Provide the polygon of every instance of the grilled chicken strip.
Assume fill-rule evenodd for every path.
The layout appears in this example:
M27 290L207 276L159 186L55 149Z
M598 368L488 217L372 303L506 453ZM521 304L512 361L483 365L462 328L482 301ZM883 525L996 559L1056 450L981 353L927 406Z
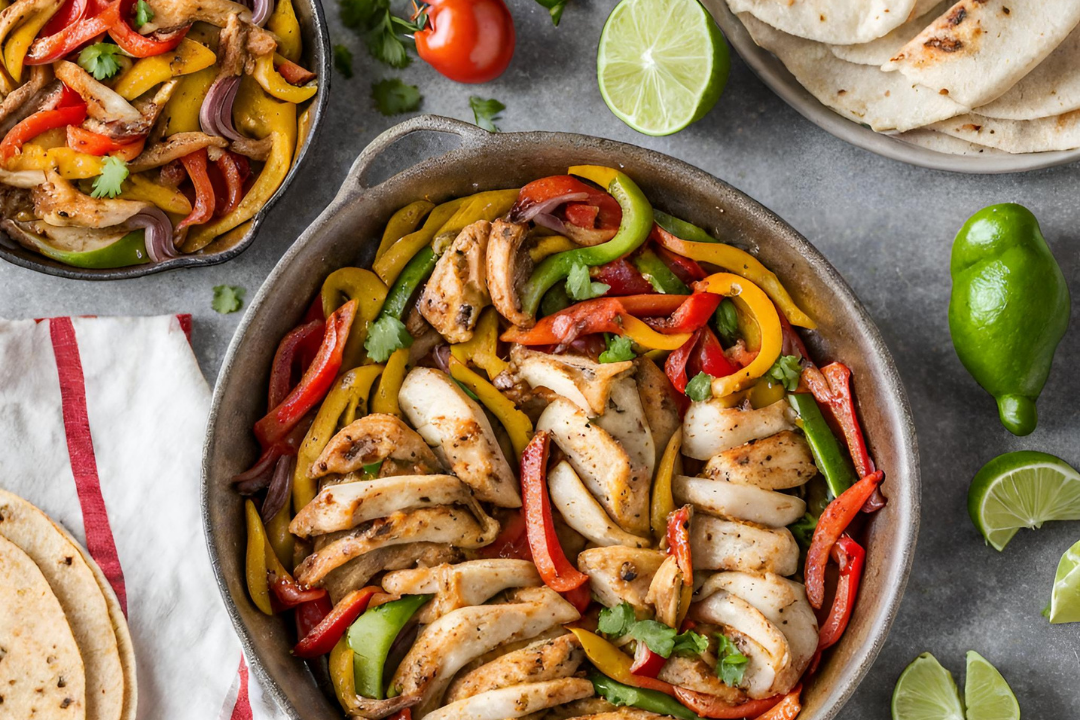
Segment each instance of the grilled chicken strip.
M539 641L518 650L508 653L461 676L452 683L444 698L444 702L450 703L501 688L564 678L573 675L586 657L577 639L572 633L566 633L558 637Z
M570 355L557 355L539 352L516 344L511 347L511 360L519 376L535 388L546 388L572 402L590 417L602 416L607 410L613 385L617 379L629 373L633 368L633 363L629 361L614 363L598 363L588 358Z
M528 223L512 223L499 219L492 224L485 258L488 290L492 304L502 316L518 327L532 327L535 323L535 318L522 312L520 290L532 272L533 264L528 254L520 251L528 236Z
M785 430L794 430L796 414L786 400L781 400L766 407L755 410L746 410L724 407L718 399L712 399L705 402L694 402L686 413L683 423L684 436L683 451L687 456L702 460L708 460L717 454L755 440L761 439Z
M365 466L380 462L392 465L396 475L419 475L437 473L442 470L439 461L420 435L396 416L385 414L371 414L355 421L339 431L330 441L309 470L309 476L315 479L327 474L345 474L361 470ZM380 468L380 476L386 477Z
M499 523L485 514L478 506L470 508L440 506L395 513L389 516L369 521L337 537L326 536L329 541L310 555L298 566L296 578L306 585L318 585L332 571L354 558L383 547L407 543L422 542L448 543L462 549L475 549L491 543L500 531Z
M363 481L345 482L324 487L310 503L300 510L290 524L290 533L305 538L349 529L364 522L386 517L407 509L432 507L457 504L467 505L473 502L471 490L456 477L448 475L406 475Z
M701 473L705 477L745 485L751 485L768 490L781 490L802 486L818 473L809 445L802 436L788 429L765 438L753 441L719 453L708 460Z
M786 527L804 516L806 509L805 501L795 496L748 485L739 485L725 481L676 475L672 481L672 491L676 501L679 505L690 503L703 512L711 515L756 523L775 528Z
M518 718L568 702L592 696L594 689L591 681L583 678L563 678L547 681L513 686L491 691L451 703L428 714L419 716L434 720L499 720Z
M646 357L641 357L634 361L637 390L653 440L655 456L654 465L658 465L669 440L681 426L679 411L674 399L672 386L665 374L652 360Z
M418 303L418 309L427 321L450 343L461 343L470 340L481 311L491 302L486 280L486 253L491 226L489 222L480 220L464 228L439 259L431 276L425 286Z
M624 531L645 536L649 530L649 498L651 479L633 473L630 460L625 448L605 430L589 419L585 412L565 398L557 398L548 405L537 421L536 429L550 432L554 441L567 456L569 462L583 482L609 515Z
M642 537L625 532L610 518L604 509L587 489L575 471L567 461L562 461L548 472L548 487L552 504L560 513L567 525L595 544L601 546L621 545L638 548L651 547L651 542Z
M634 485L651 486L651 481L656 465L656 453L654 443L637 388L637 384L632 376L618 377L612 384L611 391L606 411L594 422L604 429L624 447L630 459Z
M71 89L78 93L87 106L87 116L102 122L119 121L126 123L138 123L143 120L143 116L129 102L107 86L97 81L77 64L62 59L54 65L55 76Z
M553 627L577 620L581 616L571 604L549 588L541 587L519 591L514 602L463 608L450 613L424 628L395 673L390 685L403 697L418 697L419 701L412 715L419 720L437 706L454 675L471 660L503 644L532 637Z
M620 546L590 548L580 553L577 561L578 569L589 576L591 592L607 607L614 607L625 601L631 605L639 618L651 617L653 610L647 599L651 582L667 556L660 550L637 549Z
M692 559L695 570L731 570L749 572L771 572L783 575L791 575L797 571L799 553L796 541L786 528L772 529L748 523L700 515L695 517L691 525L691 543Z
M6 96L0 104L0 133L6 134L9 129L8 124L13 125L25 117L24 113L33 112L35 107L50 92L45 90L54 76L50 65L36 65L31 67L28 80Z
M95 199L78 191L72 184L51 169L46 175L46 182L34 188L32 192L35 214L48 224L57 226L93 228L105 228L124 223L140 212L154 206L149 202L105 198Z
M386 574L381 583L386 592L397 595L435 594L434 600L423 607L418 617L420 623L429 624L448 613L464 607L481 605L500 592L511 588L538 587L542 582L534 564L527 560L505 559L498 558L467 561L453 565L445 564L435 567L400 570Z
M503 507L515 508L521 506L518 483L510 466L500 448L490 422L481 407L467 396L445 373L431 368L417 367L407 375L399 393L399 404L411 423L428 444L439 446L452 472L473 489L477 499Z
M416 542L379 548L347 562L327 575L323 582L335 604L348 593L368 585L372 577L381 572L399 570L418 567L431 567L446 563L458 562L461 558L461 551L443 543Z
M734 706L746 701L746 694L740 690L727 685L720 680L715 669L699 657L690 658L673 655L661 669L658 678L666 682L687 688L691 690L717 696Z
M213 147L223 148L229 145L225 139L200 132L185 132L172 135L166 139L147 148L128 164L128 169L132 174L162 166L186 156L201 149Z
M153 11L152 20L140 28L143 33L161 29L175 29L199 20L219 27L225 27L230 16L237 13L246 24L251 22L251 10L244 5L226 0L149 0L149 4Z
M652 579L646 599L647 603L655 607L655 619L662 623L675 628L679 627L682 598L682 591L685 583L685 579L674 556L667 556ZM691 577L690 584L694 583Z

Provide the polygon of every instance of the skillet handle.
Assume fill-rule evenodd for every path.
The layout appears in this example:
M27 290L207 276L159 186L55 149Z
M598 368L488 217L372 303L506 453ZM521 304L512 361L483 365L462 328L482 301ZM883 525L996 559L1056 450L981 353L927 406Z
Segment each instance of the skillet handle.
M455 136L459 139L458 147L436 153L437 155L461 148L469 149L481 145L488 132L472 124L441 116L424 114L391 127L375 138L359 155L350 170L344 185L363 190L372 187L370 178L381 156L398 142L411 135L419 133L438 133ZM389 173L381 168L383 174L394 175L409 168L405 167L394 167ZM431 158L427 156L414 158L410 165Z

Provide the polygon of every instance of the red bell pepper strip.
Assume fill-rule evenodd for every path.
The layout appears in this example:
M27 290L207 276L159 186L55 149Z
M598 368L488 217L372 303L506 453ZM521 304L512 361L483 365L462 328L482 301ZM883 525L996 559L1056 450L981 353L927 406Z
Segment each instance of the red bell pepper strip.
M735 373L739 368L728 359L718 339L709 327L701 327L701 336L695 352L690 356L687 375L691 377L695 376L700 372L704 372L713 377L723 377Z
M814 609L820 609L824 600L825 570L831 550L870 496L884 479L884 472L877 471L864 477L845 491L827 506L819 518L807 555L805 571L805 581L808 599Z
M664 264L685 284L690 285L707 277L707 273L695 260L677 254L654 242L654 251Z
M666 661L664 657L654 652L643 642L638 641L636 645L634 657L634 661L630 668L630 672L636 676L643 677L656 678Z
M577 609L579 613L584 614L592 601L592 595L591 588L588 582L575 589L567 592L561 593L562 597Z
M657 317L671 315L691 296L685 295L663 294L655 294L633 295L618 298L620 302L628 313L636 317Z
M622 208L610 194L569 175L543 177L526 185L520 191L518 200L511 212L511 217L517 216L535 205L567 195L583 193L586 197L584 201L572 201L565 204L563 211L566 220L572 227L568 229L572 239L589 244L596 244L611 239L618 230L622 217Z
M271 572L270 587L277 603L281 610L294 608L302 604L319 600L328 596L324 588L313 588L307 589L302 587L289 575L282 576Z
M82 19L87 12L88 4L88 0L67 0L57 13L49 20L39 33L42 37L46 37L62 31L66 27Z
M693 332L705 326L713 316L723 297L719 294L707 292L697 292L689 296L680 296L686 298L669 317L656 320L647 321L657 331L670 334Z
M676 350L669 354L665 362L665 373L672 385L680 395L684 394L688 379L686 369L688 361L702 334L701 328L692 335L690 339Z
M142 147L145 143L143 138L123 143L119 142L108 136L93 132L76 125L69 125L67 129L67 145L74 150L99 157L109 153L132 150L134 146Z
M288 83L299 86L309 82L317 77L315 73L293 62L286 59L276 65L276 69Z
M595 268L592 274L593 279L609 286L607 297L632 295L651 294L656 292L651 283L625 258L620 258L614 261Z
M500 533L493 542L477 551L479 557L487 559L501 558L506 559L520 559L531 560L532 556L526 529L526 523L523 514L517 510L513 510L507 515Z
M829 615L820 628L818 651L822 651L837 643L846 629L856 601L865 561L865 550L856 542L845 534L834 545L831 555L838 565L840 574L833 604Z
M37 38L32 45L24 61L26 65L39 65L51 63L70 54L83 45L109 30L119 19L119 0L115 0L92 16L84 17L53 34Z
M298 367L304 350L310 347L316 347L324 334L325 324L322 320L315 320L293 329L280 342L273 361L271 372L268 396L268 407L273 408L282 402L295 385L294 376L298 371L302 375L306 367Z
M315 658L329 653L359 615L364 612L375 593L382 591L377 587L370 586L351 592L339 601L330 613L293 648L293 655L307 659Z
M191 26L189 25L167 33L159 34L142 35L131 27L128 23L133 16L133 9L137 0L117 0L119 5L117 21L109 28L109 34L124 51L135 58L144 58L162 54L176 48L187 34Z
M674 556L683 577L692 579L693 575L690 540L690 522L692 514L692 506L685 505L669 515L666 533L666 537L668 548L668 554Z
M80 123L86 118L86 108L85 104L71 106L36 112L15 125L0 142L0 164L6 164L12 157L18 153L26 142L50 130Z
M546 431L538 431L522 454L521 470L522 500L528 538L534 562L545 584L560 593L575 590L588 582L588 576L574 568L567 559L556 535L547 487L547 463L550 437Z
M283 401L273 408L255 424L254 431L264 450L286 437L289 433L314 406L324 398L340 370L344 348L357 308L357 300L350 300L333 313L326 322L323 340L318 352L298 384Z
M695 691L676 685L674 689L675 696L681 703L701 717L723 720L736 720L746 718L755 718L770 710L781 702L782 696L758 700L751 700L735 706L729 704L720 697Z
M758 717L756 720L795 720L801 711L800 695L802 689L801 685L797 685L775 706Z
M295 616L298 638L307 637L314 628L327 616L333 611L333 604L328 595L324 594L317 599L302 603L295 607Z
M208 157L207 150L203 148L180 158L183 165L194 186L196 197L191 213L177 224L177 231L189 225L205 223L213 217L216 201L213 185L207 171Z
M867 449L865 438L857 417L850 380L852 373L845 364L834 362L820 369L832 392L830 398L819 398L815 393L815 398L818 402L828 405L842 430L853 460L860 477L868 475L876 469Z
M228 151L224 151L220 157L214 163L224 179L226 190L226 196L223 203L217 203L216 211L220 215L225 215L234 211L244 197L244 189L243 185L250 171L247 159Z
M524 345L567 345L579 336L602 332L622 334L622 327L616 320L626 312L619 299L611 298L600 298L577 303L563 310L543 318L532 329L511 328L500 337L503 341L514 342Z

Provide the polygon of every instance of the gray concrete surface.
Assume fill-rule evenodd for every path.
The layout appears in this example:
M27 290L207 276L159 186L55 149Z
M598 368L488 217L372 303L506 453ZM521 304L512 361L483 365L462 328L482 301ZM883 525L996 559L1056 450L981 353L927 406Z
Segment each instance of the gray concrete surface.
M470 120L469 94L498 98L508 106L500 125L503 131L541 129L587 133L642 145L682 158L739 187L781 215L814 242L848 280L881 327L907 385L919 431L924 490L922 528L914 570L898 621L875 667L840 716L844 720L888 718L891 690L902 669L920 652L931 651L962 681L965 651L975 649L996 664L1013 686L1026 718L1072 720L1080 716L1080 626L1050 626L1042 616L1059 556L1080 537L1080 523L1052 524L1036 532L1022 532L1002 555L985 546L965 513L968 481L984 462L1007 450L1034 449L1052 452L1080 467L1080 375L1074 368L1080 340L1080 164L1020 176L974 177L927 171L886 160L844 144L801 119L734 58L730 83L718 107L699 123L670 138L646 138L624 126L606 110L595 84L595 48L611 0L571 0L560 28L552 28L545 12L528 0L509 0L517 22L518 48L510 70L499 80L481 87L455 86L418 61L400 74L371 62L358 38L339 24L334 3L328 5L334 42L350 46L356 58L354 79L335 76L329 114L313 157L292 186L291 199L278 205L251 250L228 264L108 284L64 281L5 264L0 268L0 316L17 318L70 314L148 314L186 312L194 314L194 341L206 377L214 379L240 314L221 316L210 308L213 285L240 285L252 296L279 257L333 196L354 157L376 134L403 118L384 118L374 111L369 97L371 81L395 74L421 87L424 111ZM1037 432L1025 439L1012 438L998 423L992 400L965 374L952 349L947 329L948 263L952 236L970 214L991 203L1022 202L1035 212L1074 290L1073 327L1064 341L1039 407L1042 418Z

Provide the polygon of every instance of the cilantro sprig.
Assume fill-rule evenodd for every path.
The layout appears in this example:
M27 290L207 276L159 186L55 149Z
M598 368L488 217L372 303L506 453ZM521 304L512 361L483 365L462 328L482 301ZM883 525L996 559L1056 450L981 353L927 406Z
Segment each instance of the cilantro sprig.
M599 363L612 363L632 360L637 356L633 350L633 343L629 337L612 334L607 334L606 339L607 349L602 352L599 356Z
M704 372L700 372L688 382L685 388L685 393L692 401L703 402L709 400L712 396L712 376Z
M609 285L591 280L588 267L581 263L574 263L566 279L566 291L570 298L576 301L582 301L602 296L610 289Z
M138 0L135 6L135 13L134 24L136 28L140 28L144 25L152 21L155 15L154 11L150 5L144 0Z
M720 633L716 635L719 644L717 653L718 661L716 667L716 673L723 683L732 687L738 686L743 680L746 668L749 662L749 658L740 652L736 645L728 638Z
M391 13L390 0L339 0L340 17L343 23L363 36L369 52L377 60L392 67L400 69L408 66L411 61L407 42L411 44L406 35L417 30L420 20L426 21L426 17L417 17L416 22L410 22L396 17Z
M370 358L376 362L385 362L396 349L410 347L414 340L403 323L398 319L389 315L384 315L375 321L370 328L364 346Z
M353 55L347 46L340 44L336 44L333 49L333 56L335 69L347 79L351 79L354 75L353 66Z
M625 601L617 606L601 610L598 621L598 630L609 637L628 637L638 642L642 642L653 652L664 658L669 658L672 654L699 655L708 649L708 638L693 631L679 633L673 628L655 620L637 620L632 606Z
M407 84L397 78L388 78L372 84L372 94L376 107L380 113L386 116L396 115L414 111L418 109L422 101L422 97L417 86Z
M116 157L109 156L104 158L102 162L100 175L94 179L92 188L91 197L96 198L114 198L121 193L123 182L128 178L129 174L126 162Z
M484 99L477 96L470 96L469 101L470 107L473 111L476 125L490 132L499 132L499 128L494 123L501 120L500 113L507 108L503 103L493 98L489 99Z
M110 43L98 42L83 49L80 53L77 61L79 65L97 80L103 80L113 77L120 69L120 64L116 56L123 54L118 46Z
M798 387L802 370L800 360L797 356L791 355L781 355L767 373L768 377L782 384L787 391L794 392Z

